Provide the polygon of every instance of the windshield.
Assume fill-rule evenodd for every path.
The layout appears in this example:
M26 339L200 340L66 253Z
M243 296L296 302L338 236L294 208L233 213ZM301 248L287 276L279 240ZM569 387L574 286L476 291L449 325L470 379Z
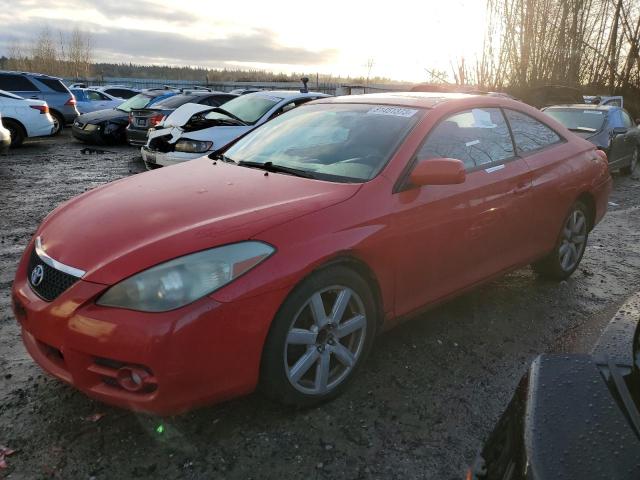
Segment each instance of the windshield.
M137 94L124 102L117 107L117 109L122 111L129 112L134 109L145 108L155 97L144 94Z
M233 99L225 103L221 108L238 118L243 122L247 124L254 124L283 98L257 93L259 94L254 94L244 95ZM211 120L218 119L222 117L226 118L222 112L214 111L207 114L205 118Z
M319 104L299 107L267 123L240 140L224 154L235 162L267 163L311 173L317 178L333 180L362 182L373 178L384 167L399 144L421 116L418 109L358 104Z
M545 113L549 115L569 129L580 130L591 130L595 132L601 129L606 118L606 112L599 110L587 109L583 110L579 109L563 109L554 108L550 109L546 109Z

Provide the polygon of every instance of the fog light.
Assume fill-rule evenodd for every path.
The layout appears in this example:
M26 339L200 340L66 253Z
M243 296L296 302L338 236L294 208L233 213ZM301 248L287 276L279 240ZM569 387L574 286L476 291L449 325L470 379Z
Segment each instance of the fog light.
M127 391L135 392L141 390L144 386L144 381L148 374L145 370L138 367L132 367L126 366L119 369L117 373L117 380L119 385Z

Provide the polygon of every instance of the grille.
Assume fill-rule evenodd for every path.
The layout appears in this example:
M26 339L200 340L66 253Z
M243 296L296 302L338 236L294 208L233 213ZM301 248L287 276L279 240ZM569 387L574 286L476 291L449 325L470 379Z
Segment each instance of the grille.
M47 301L52 301L76 282L78 278L74 276L58 270L48 265L41 260L34 249L31 254L27 274L29 283L32 289L42 298ZM43 278L39 285L33 285L31 278L33 269L39 265L43 268Z

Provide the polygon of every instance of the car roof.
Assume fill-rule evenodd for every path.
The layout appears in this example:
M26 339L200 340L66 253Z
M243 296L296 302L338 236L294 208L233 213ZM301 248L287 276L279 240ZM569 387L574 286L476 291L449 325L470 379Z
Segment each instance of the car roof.
M552 105L545 108L545 110L556 108L570 109L591 110L608 111L617 109L621 109L621 107L614 105L587 104L561 104L559 105Z
M10 74L23 75L30 76L38 78L38 77L43 78L59 80L63 80L61 78L46 74L31 72L12 71L6 70L0 70L0 73Z
M456 100L469 99L475 97L482 98L486 98L488 95L459 93L421 92L387 92L380 93L334 97L330 97L319 100L313 103L349 103L378 104L413 107L432 108L441 103ZM503 98L501 97L491 97L494 98Z

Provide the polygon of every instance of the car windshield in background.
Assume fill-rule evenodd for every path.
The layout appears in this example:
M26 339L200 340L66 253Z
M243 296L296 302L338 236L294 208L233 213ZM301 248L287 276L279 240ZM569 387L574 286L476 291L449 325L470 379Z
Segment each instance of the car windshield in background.
M551 108L544 111L549 115L570 130L574 130L591 131L596 132L600 130L604 124L606 117L606 112L601 110L585 109L571 109Z
M228 112L239 119L243 122L249 125L254 124L281 100L283 98L260 94L250 94L235 98L227 102L221 107L224 111ZM224 115L222 112L218 111L208 113L205 118L212 120L217 119Z
M129 112L134 109L145 108L154 97L148 95L142 94L138 94L133 97L127 100L116 108L125 112Z
M374 178L386 164L397 147L421 116L420 109L388 106L347 104L319 104L299 107L267 123L239 141L226 152L225 156L238 163L265 165L265 169L281 167L307 173L318 179L352 182L363 182Z
M202 96L192 95L174 95L163 100L159 101L153 105L153 108L162 109L175 109L187 103L197 103L197 100Z

